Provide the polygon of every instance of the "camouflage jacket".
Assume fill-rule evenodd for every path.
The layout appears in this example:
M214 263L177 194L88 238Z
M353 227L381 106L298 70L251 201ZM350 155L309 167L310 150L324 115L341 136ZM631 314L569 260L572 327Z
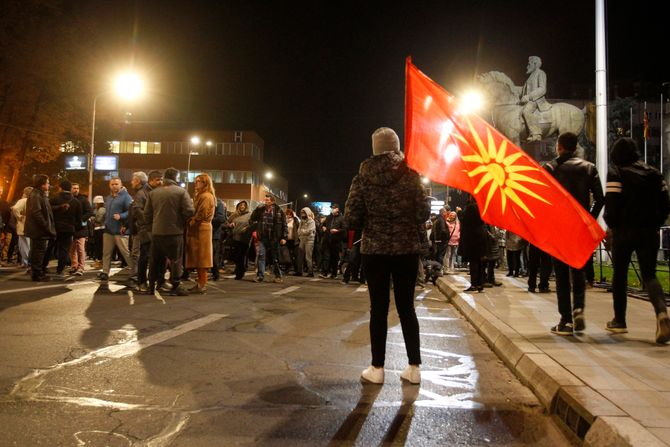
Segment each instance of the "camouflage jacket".
M388 255L417 254L425 251L426 238L424 224L430 214L430 206L418 174L407 166L401 154L390 152L371 157L361 163L358 175L353 179L345 209L345 219L349 229L362 229L361 253Z

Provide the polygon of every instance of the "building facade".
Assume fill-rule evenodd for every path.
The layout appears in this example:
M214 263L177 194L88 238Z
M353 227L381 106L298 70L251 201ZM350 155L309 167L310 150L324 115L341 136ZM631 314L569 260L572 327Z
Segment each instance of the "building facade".
M109 141L109 152L119 156L118 174L124 182L130 180L133 172L142 171L148 174L151 170L163 170L172 166L181 171L180 180L192 195L195 177L201 173L206 173L212 178L217 196L223 199L230 210L241 200L245 200L254 206L262 202L266 193L272 193L279 204L287 203L288 194L288 182L263 161L264 153L264 141L255 131L156 129L144 126L139 127L127 126L116 141Z

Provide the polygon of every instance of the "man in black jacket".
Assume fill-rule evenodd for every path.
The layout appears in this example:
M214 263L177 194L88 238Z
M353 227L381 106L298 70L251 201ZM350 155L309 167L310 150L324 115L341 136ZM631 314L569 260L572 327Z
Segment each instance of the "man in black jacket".
M81 206L78 200L74 198L71 192L71 182L64 178L60 183L60 192L50 199L50 203L53 213L56 232L56 239L49 242L48 255L55 249L58 262L56 274L58 279L63 279L63 273L66 266L69 262L69 254L75 232L80 228L82 220L82 213ZM43 264L46 269L48 263L49 257L47 254Z
M222 225L227 221L227 213L225 204L221 199L217 197L216 202L215 214L212 220L212 233L213 255L213 262L211 270L211 279L217 282L220 278L220 274L219 270L220 266L219 261L221 257L221 243L223 231L222 230Z
M71 268L70 273L78 276L82 276L85 268L86 254L86 241L89 236L88 222L89 218L93 216L93 210L87 196L80 194L80 185L77 183L72 183L71 190L73 196L80 204L82 214L81 221L75 229L72 246L70 250Z
M283 282L281 270L279 264L279 245L285 245L288 235L288 231L286 215L276 203L274 196L266 193L264 204L257 207L252 213L249 219L249 225L254 229L257 238L260 243L258 256L257 275L255 282L260 282L264 281L266 261L266 256L269 256L267 263L273 265L274 282L280 283Z
M322 227L324 238L323 245L325 249L325 254L328 258L327 270L318 275L322 278L328 278L328 272L331 279L336 279L338 272L340 257L340 253L342 250L342 244L345 239L347 234L344 216L340 215L339 204L332 204L331 209L331 213L325 220Z
M568 192L574 197L576 201L596 219L604 204L604 197L598 173L594 164L579 158L574 154L577 148L578 138L574 133L566 132L558 136L557 145L558 157L544 166ZM551 332L558 335L573 335L574 331L583 331L585 327L584 313L585 299L585 279L583 270L572 267L554 258L553 261L556 280L556 289L561 320L557 325L551 328ZM573 297L571 304L571 286Z
M627 333L626 317L628 269L632 253L636 252L643 281L656 314L657 324L656 343L665 343L670 341L670 326L662 287L656 276L656 258L658 250L659 229L665 222L670 212L670 200L667 186L661 173L657 170L640 161L635 141L629 138L621 138L614 143L611 156L611 166L607 177L605 214L604 218L612 233L612 251L614 267L613 282L613 299L615 318L606 324L606 329L614 333Z
M39 174L34 177L34 188L31 192L28 198L26 206L25 236L29 237L31 242L30 251L31 277L33 281L48 281L49 279L45 271L44 260L46 256L48 240L56 238L56 232L53 213L48 199L49 181L49 177L43 174Z

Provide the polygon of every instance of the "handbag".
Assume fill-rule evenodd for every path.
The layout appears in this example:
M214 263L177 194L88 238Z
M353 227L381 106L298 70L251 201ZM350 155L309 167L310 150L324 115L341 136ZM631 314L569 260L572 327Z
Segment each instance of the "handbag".
M279 263L284 265L288 265L292 264L291 254L287 245L280 245L279 252Z

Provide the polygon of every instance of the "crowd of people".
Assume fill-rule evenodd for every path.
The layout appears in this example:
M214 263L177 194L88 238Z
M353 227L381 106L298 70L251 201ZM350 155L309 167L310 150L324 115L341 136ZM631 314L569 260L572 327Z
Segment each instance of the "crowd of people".
M242 280L252 261L255 265L255 282L266 282L266 269L271 270L273 282L281 283L286 274L314 276L368 284L371 305L370 328L372 363L360 376L367 382L382 383L390 292L392 286L408 355L408 366L400 376L411 383L420 383L419 326L413 302L415 288L467 266L471 278L467 292L482 292L484 288L501 286L494 273L506 263L508 277L527 276L528 292L550 293L549 278L554 274L560 319L550 332L567 336L585 330L585 290L594 280L592 259L579 269L557 260L513 233L483 222L476 200L470 195L463 208L444 206L437 215L430 215L430 204L417 173L407 166L395 131L382 127L372 134L373 155L362 163L350 189L344 213L333 203L329 216L316 215L310 207L283 210L269 193L253 211L243 199L231 213L216 194L211 178L205 173L196 176L194 198L178 182L179 171L173 168L159 171L133 173L129 192L118 177L110 179L108 196L96 196L91 203L80 192L80 185L61 178L54 193L47 175L39 174L15 204L1 203L0 216L8 260L16 250L18 262L36 282L51 280L47 267L52 258L57 259L55 279L84 274L88 252L103 284L107 283L114 257L129 269L131 285L138 293L153 294L159 289L173 295L206 294L208 281L219 280L223 259L234 263L234 280ZM670 342L670 326L663 291L655 273L659 230L670 213L670 199L662 174L640 161L635 141L625 137L614 143L605 195L595 165L576 156L577 136L566 132L557 139L557 157L544 167L595 219L605 208L604 218L609 227L614 267L613 286L614 317L605 328L614 333L626 332L627 273L632 254L636 252L643 280L656 313L656 342ZM195 284L187 291L180 284L195 272Z

